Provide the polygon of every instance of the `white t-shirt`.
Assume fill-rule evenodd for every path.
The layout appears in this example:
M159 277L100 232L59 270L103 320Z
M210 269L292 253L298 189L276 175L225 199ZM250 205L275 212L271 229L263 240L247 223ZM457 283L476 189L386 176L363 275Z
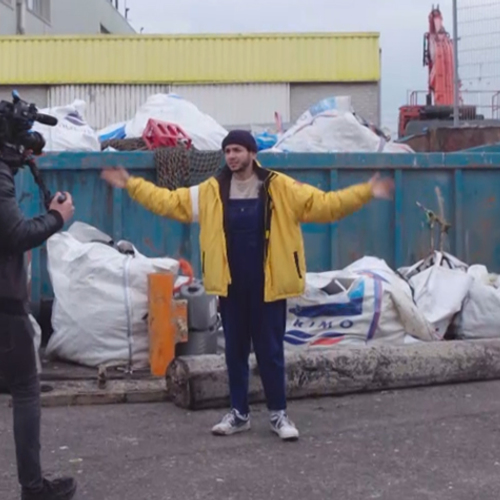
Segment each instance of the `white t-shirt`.
M256 174L253 174L249 179L245 180L238 180L233 176L231 181L230 192L230 199L254 199L259 197L259 192L263 182L259 180Z

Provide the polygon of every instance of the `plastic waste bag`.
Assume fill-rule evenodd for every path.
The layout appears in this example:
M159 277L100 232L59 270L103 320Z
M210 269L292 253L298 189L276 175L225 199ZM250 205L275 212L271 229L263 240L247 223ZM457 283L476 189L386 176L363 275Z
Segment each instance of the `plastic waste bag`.
M81 100L75 100L73 103L68 105L40 110L41 113L51 115L58 119L58 124L54 127L47 126L36 122L33 126L33 130L42 134L47 142L44 151L59 151L92 152L101 150L100 142L97 134L88 124L85 119L85 113L86 103Z
M279 138L273 149L282 152L307 152L311 153L334 152L412 152L411 148L390 142L376 133L353 113L350 96L340 96L324 99L317 103L300 116L296 123Z
M120 140L126 138L126 126L128 122L123 122L114 124L104 128L98 131L98 135L100 142L103 142L111 140Z
M110 237L90 226L77 222L70 227L69 231L52 236L47 243L49 273L55 296L52 319L54 332L49 341L46 352L48 356L92 367L103 366L130 366L134 368L144 368L149 365L148 308L148 292L147 277L149 273L164 272L178 273L179 262L169 258L149 258L139 253L133 245L113 244Z
M468 273L473 279L472 283L460 313L457 318L456 325L456 334L459 339L465 339L474 340L483 339L500 338L500 280L497 274L490 274L485 266L479 265L469 266Z
M450 255L436 251L428 258L421 261L409 268L401 269L401 274L407 278L414 290L414 298L417 305L429 322L433 325L436 335L441 339L445 336L456 315L460 312L474 279L467 272L467 265Z
M306 278L306 292L299 298L289 300L287 306L287 327L285 341L287 348L329 347L347 345L370 345L377 344L400 345L407 343L408 336L421 341L435 341L431 326L412 300L411 290L407 283L388 267L384 261L373 257L364 257L343 270L320 273L307 273Z
M149 119L154 119L175 124L181 127L191 139L194 147L199 150L205 151L216 150L220 150L222 142L228 132L210 116L202 112L192 103L175 94L156 94L149 97L147 101L138 111L135 117L127 124L125 129L127 138L141 138Z

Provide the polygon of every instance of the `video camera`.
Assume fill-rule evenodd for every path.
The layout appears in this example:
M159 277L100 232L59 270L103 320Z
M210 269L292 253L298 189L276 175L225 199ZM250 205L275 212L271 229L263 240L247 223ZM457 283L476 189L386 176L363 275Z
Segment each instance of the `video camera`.
M13 91L12 96L13 98L12 102L4 101L0 101L0 144L15 148L19 153L23 154L28 151L37 156L41 154L45 144L45 140L41 134L31 130L35 122L38 122L49 126L53 126L57 125L58 121L55 117L39 113L35 104L30 104L21 99L17 91Z
M46 187L33 157L41 155L46 142L42 134L31 129L35 122L50 126L56 126L58 121L55 117L39 113L35 104L27 102L21 99L17 91L12 91L12 102L0 100L0 158L9 164L9 159L15 159L16 167L28 166L44 198L44 203L47 209L52 201L52 196ZM58 197L58 203L63 203L66 199L65 194ZM2 158L2 150L8 150L8 158Z

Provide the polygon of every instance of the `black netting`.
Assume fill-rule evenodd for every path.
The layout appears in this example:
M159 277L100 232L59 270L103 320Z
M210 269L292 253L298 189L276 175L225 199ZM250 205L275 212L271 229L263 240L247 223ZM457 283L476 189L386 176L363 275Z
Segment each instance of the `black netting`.
M223 155L222 151L200 151L193 149L186 150L183 146L171 148L159 148L155 150L155 162L157 173L157 184L162 187L166 187L170 189L175 189L181 187L187 187L198 184L217 173L221 166L223 159Z
M101 150L105 150L109 147L119 151L147 151L148 149L143 139L141 138L135 138L131 139L117 139L105 141L101 144Z
M200 183L217 173L223 164L223 154L222 150L216 151L200 151L193 148L188 150L183 146L159 148L154 150L154 155L158 186L170 189L176 189L180 187L189 187ZM142 139L124 139L107 141L101 145L103 150L109 147L113 148L119 151L147 151L148 149Z

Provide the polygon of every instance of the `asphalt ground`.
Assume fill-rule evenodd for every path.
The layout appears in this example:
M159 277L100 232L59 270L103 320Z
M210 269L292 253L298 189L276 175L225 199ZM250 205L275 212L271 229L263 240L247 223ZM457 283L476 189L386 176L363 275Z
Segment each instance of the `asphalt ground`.
M248 433L225 438L212 437L209 430L221 415L219 411L187 412L168 404L99 406L43 409L43 463L48 474L74 474L79 482L78 500L300 500L304 499L365 500L499 500L500 493L500 381L292 402L288 411L302 433L298 443L283 443L269 431L267 411L262 407L253 407L253 429ZM12 421L7 396L1 396L0 404L0 500L19 499L11 429Z

